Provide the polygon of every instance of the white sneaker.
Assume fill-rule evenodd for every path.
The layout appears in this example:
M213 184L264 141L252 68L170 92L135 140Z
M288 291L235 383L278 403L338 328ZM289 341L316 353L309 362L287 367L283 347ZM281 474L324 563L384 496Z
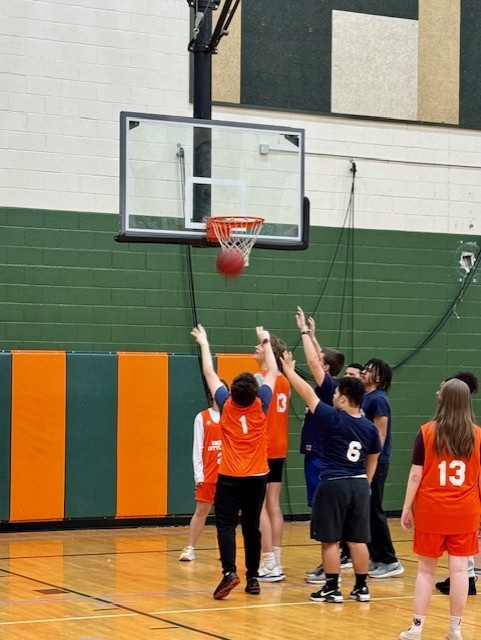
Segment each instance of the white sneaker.
M371 571L367 571L370 578L384 578L393 577L404 573L404 569L400 562L394 562L388 564L382 563L378 563L375 569Z
M195 560L195 552L194 547L190 546L186 546L182 551L179 557L179 561L191 561Z
M258 572L258 577L257 575L259 581L268 582L278 582L284 580L286 577L279 566L275 566L273 569L269 570L265 565L260 565Z
M451 631L445 636L445 640L462 640L462 635Z
M411 631L413 630L409 629L406 631L402 632L399 636L399 640L422 640L422 636L421 632Z

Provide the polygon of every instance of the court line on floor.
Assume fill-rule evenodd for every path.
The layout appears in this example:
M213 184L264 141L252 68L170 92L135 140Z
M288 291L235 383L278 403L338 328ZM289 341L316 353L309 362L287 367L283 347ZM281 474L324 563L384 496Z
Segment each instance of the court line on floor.
M93 615L85 616L76 616L28 620L10 621L0 622L0 626L8 626L28 624L86 620L95 619L108 619L122 617L145 616L154 617L157 621L161 620L156 616L174 615L190 613L205 613L223 611L246 610L293 606L319 606L319 604L323 606L331 607L331 603L318 603L307 600L298 602L291 602L228 606L228 607L219 606L191 609L165 610L148 612L144 612L131 609L126 613ZM361 603L361 605L368 605L380 602L399 600L412 600L412 595L396 596L377 598L367 603ZM348 600L342 603L336 603L340 606L344 605L359 606L359 603ZM178 623L168 620L162 619L163 622L168 622L179 627Z

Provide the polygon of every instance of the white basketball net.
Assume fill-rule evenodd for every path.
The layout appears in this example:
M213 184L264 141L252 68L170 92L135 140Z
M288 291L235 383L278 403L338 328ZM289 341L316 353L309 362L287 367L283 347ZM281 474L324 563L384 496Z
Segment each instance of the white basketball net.
M220 244L223 251L233 249L235 249L240 252L243 258L245 267L249 265L249 254L259 234L264 222L264 218L251 216L239 217L234 217L212 217L207 222L207 239L214 232L215 236Z

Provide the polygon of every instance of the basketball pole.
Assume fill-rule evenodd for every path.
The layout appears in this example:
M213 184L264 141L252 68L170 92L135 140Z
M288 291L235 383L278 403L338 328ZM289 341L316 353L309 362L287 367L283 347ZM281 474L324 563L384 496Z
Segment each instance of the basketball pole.
M212 15L213 5L212 0L187 0L194 11L194 24L192 38L187 49L193 54L193 118L211 120L212 106L212 52L211 48L212 28ZM209 127L194 127L193 138L193 175L207 178L211 178L211 131ZM193 221L201 222L211 216L211 186L206 184L193 184Z
M211 120L212 108L212 55L217 53L218 44L222 37L228 35L228 29L241 0L225 0L214 33L212 12L218 8L222 0L186 0L193 11L193 28L192 37L187 48L193 55L193 115L194 119ZM211 129L207 127L194 127L193 143L194 147L193 164L193 175L200 177L211 178L211 164L212 158ZM203 222L211 216L211 184L193 184L193 221L198 222Z

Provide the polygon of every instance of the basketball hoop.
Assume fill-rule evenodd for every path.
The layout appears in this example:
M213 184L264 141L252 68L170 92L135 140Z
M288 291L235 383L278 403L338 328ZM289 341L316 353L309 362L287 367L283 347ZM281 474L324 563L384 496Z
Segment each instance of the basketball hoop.
M255 242L258 237L264 222L264 218L252 216L220 216L207 219L206 234L207 241L213 243L219 242L223 251L234 249L240 252L243 258L245 267L249 265L249 254Z

